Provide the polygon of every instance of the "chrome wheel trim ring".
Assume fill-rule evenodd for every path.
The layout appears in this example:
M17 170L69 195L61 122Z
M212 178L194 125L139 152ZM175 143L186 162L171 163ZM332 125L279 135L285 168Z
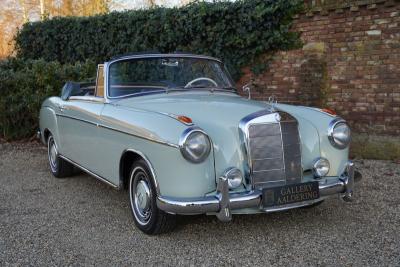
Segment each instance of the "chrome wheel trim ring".
M57 160L58 154L57 146L56 145L53 137L51 136L50 135L48 142L48 153L49 163L52 171L55 172L56 172L58 168L58 164Z
M130 187L130 202L132 211L137 222L142 225L147 225L151 219L152 213L152 205L151 203L152 193L150 185L148 183L148 176L145 171L142 167L137 167L131 173L129 189Z

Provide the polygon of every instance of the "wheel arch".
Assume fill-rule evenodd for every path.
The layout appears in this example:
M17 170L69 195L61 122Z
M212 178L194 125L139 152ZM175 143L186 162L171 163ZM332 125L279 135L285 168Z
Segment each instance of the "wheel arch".
M55 104L52 102L58 101L56 97L52 97L50 98L45 100L40 110L39 121L39 127L42 134L42 142L46 143L50 133L51 134L52 134L57 143L60 149L61 145L59 131L56 112L55 111Z
M157 195L160 195L160 191L155 170L153 166L150 161L145 154L140 151L133 149L128 149L124 150L121 156L119 167L120 187L122 189L126 189L128 188L129 180L129 176L131 169L132 164L137 161L141 159L145 161L151 173L152 178L154 185L155 186Z
M52 134L50 130L47 128L45 128L43 132L43 140L46 144L48 140L50 134Z

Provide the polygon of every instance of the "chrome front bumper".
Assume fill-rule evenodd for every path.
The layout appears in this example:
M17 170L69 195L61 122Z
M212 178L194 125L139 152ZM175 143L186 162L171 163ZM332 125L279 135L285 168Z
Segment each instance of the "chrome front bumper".
M346 201L351 201L353 193L354 181L354 163L349 162L343 175L339 177L323 180L319 182L319 188L320 198L316 200L294 203L283 206L279 206L264 208L262 205L262 190L255 190L243 193L229 193L228 180L224 177L220 177L217 186L217 194L213 196L207 196L199 198L176 198L159 196L157 200L157 206L163 211L174 214L192 214L215 213L218 218L222 221L230 221L232 216L232 210L251 208L256 208L265 212L270 212L300 207L310 205L330 195L338 194Z

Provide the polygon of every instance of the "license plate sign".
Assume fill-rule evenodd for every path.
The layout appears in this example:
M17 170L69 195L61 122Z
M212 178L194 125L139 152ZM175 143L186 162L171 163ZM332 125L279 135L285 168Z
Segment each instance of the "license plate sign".
M305 183L295 184L263 189L263 205L267 207L284 205L299 202L317 199L319 198L319 182L309 182Z

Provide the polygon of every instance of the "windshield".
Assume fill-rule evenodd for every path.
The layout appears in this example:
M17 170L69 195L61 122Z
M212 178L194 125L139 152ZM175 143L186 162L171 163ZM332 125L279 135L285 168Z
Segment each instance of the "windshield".
M224 90L235 91L234 84L230 76L221 62L214 60L205 58L185 57L150 57L148 58L142 58L122 60L111 64L109 68L109 85L108 96L111 97L135 96L149 93L160 92L166 92L176 90Z

